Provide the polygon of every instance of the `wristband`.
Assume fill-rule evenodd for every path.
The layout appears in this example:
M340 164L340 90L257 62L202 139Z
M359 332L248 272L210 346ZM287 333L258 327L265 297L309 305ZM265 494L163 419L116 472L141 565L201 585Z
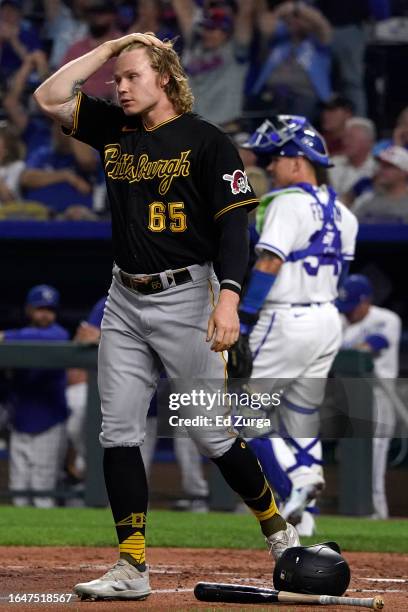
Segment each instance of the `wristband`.
M378 334L373 334L367 337L366 337L365 341L371 348L376 353L384 349L389 347L389 343L386 337L382 335Z
M240 307L239 312L241 324L241 333L246 334L250 334L258 319L259 313L264 303L266 298L276 279L276 275L269 273L263 272L255 268L252 272L247 290Z

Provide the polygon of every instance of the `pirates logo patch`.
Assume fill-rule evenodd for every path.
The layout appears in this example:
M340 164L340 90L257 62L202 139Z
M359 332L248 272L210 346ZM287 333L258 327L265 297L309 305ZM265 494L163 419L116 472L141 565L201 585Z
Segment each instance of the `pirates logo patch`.
M236 195L240 193L245 193L252 190L249 185L247 176L245 172L237 168L232 175L228 174L223 174L223 180L231 182L230 183L232 194Z

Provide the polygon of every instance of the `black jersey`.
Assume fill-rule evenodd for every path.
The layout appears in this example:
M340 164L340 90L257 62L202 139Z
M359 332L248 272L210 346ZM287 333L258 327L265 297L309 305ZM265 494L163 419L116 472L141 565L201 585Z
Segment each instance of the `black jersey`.
M92 98L79 93L71 135L97 149L102 157L111 209L114 259L120 268L130 273L152 273L215 260L218 252L217 219L238 207L253 208L258 202L244 172L239 155L229 139L220 129L191 113L176 116L150 129L144 126L139 116L127 117L121 108L103 100Z

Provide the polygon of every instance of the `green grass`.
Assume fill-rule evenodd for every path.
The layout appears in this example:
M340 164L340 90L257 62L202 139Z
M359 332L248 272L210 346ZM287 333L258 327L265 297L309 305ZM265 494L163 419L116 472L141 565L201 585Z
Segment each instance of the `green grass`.
M46 510L31 508L16 508L4 505L0 510L0 545L45 546L114 546L116 542L110 511L103 509L61 508ZM148 546L160 546L259 549L265 548L255 519L250 515L238 515L225 513L196 514L165 511L151 511L148 517ZM327 540L336 540L343 550L355 551L408 552L408 520L375 521L364 519L333 516L318 517L317 524L318 534L312 538L304 538L302 543L307 544Z

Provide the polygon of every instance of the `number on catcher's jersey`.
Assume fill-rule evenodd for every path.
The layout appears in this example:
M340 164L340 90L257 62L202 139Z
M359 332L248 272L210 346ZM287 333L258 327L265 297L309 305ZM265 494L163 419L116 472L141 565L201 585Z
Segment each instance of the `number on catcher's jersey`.
M272 198L266 209L260 238L256 248L258 252L267 250L275 253L285 262L268 297L272 302L293 303L308 303L333 301L337 296L337 284L343 261L353 259L358 224L353 214L335 198L335 194L323 187L317 189L307 185L307 189L302 187L283 189L272 194Z

